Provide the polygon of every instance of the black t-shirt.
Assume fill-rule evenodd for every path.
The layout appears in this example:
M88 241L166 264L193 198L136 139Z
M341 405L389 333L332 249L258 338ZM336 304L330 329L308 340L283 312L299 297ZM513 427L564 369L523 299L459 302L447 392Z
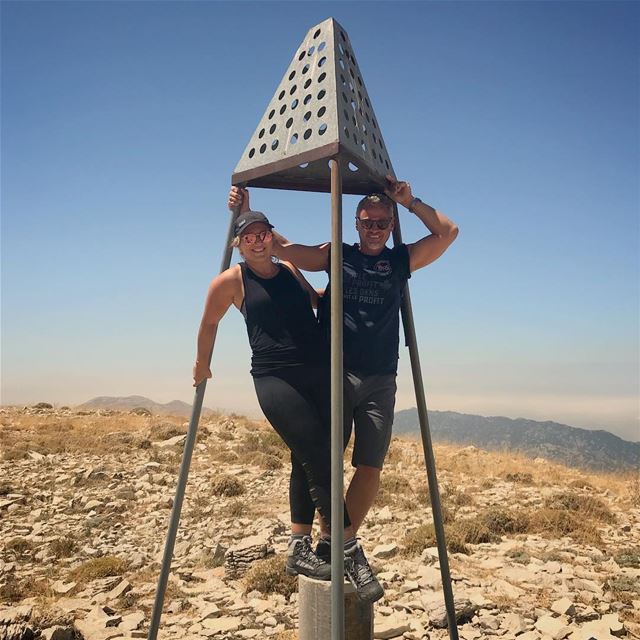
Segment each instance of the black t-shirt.
M285 265L281 265L278 273L273 278L261 278L242 262L240 263L244 288L244 299L241 310L246 322L248 336L252 352L252 361L251 375L256 376L269 374L281 369L304 365L323 364L327 359L327 350L322 338L316 318L311 305L309 294Z
M344 321L343 338L344 366L347 370L366 375L395 373L397 369L399 338L399 312L405 285L410 276L409 252L406 243L390 249L385 247L376 257L360 253L357 243L351 246L343 244L343 303ZM330 327L330 284L322 299L322 307L319 311L320 322L327 337Z

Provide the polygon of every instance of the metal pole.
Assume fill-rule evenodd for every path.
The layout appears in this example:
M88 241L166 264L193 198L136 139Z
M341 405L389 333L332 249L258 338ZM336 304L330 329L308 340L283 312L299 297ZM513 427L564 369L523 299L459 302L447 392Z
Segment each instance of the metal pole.
M191 417L184 447L179 476L168 529L160 574L157 587L148 636L148 640L156 640L159 626L175 543L192 455L196 440L198 426L207 382L206 378L196 388ZM235 210L231 215L225 248L221 264L220 273L229 268L233 250L231 246L234 222L239 210ZM208 359L210 365L213 347Z
M451 640L458 640L454 599L451 582L442 512L438 487L432 443L429 427L426 401L417 344L416 334L408 283L405 287L401 311L406 343L409 350L419 420L434 523L447 617L449 636ZM402 244L402 239L397 206L394 202L395 224L393 234L394 245Z
M343 338L342 233L342 184L339 160L333 157L330 161L331 173L331 188L332 222L330 274L331 288L331 468L331 640L344 640L344 545L343 512L344 507L343 488Z

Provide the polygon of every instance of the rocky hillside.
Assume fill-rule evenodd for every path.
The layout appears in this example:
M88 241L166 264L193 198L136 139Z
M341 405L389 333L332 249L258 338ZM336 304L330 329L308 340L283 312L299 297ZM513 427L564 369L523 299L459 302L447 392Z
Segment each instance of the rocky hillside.
M103 640L146 637L185 432L184 419L125 412L40 409L0 409L0 639L30 638ZM572 470L541 459L442 445L435 447L461 639L470 640L499 636L505 640L640 638L640 484L637 475L600 475ZM287 492L288 454L269 426L229 415L203 418L188 485L159 638L222 640L258 639L294 640L298 621L296 582L282 573L288 526ZM393 439L378 501L359 535L385 589L385 597L375 605L375 638L444 639L441 584L419 442Z
M437 441L471 445L484 449L502 451L507 450L516 451L533 458L541 457L574 467L596 470L637 470L640 466L640 443L626 441L604 430L588 430L548 421L542 422L525 419L512 419L504 417L488 417L445 411L429 411L429 420L432 437ZM419 435L419 424L416 408L395 413L394 432L398 434Z
M159 403L145 397L136 395L123 397L103 396L94 398L76 407L77 409L81 410L104 409L126 411L130 411L136 409L146 409L157 415L184 416L191 417L192 406L185 402L176 400L166 403ZM202 414L207 415L216 414L213 410L203 407Z

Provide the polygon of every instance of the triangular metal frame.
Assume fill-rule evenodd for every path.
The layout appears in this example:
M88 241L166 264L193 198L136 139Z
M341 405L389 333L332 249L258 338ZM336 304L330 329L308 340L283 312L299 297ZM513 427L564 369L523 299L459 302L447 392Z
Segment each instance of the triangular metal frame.
M335 19L329 18L310 29L292 59L233 173L232 183L237 185L324 192L330 191L330 171L328 160L333 157L340 160L343 193L368 194L383 188L386 174L396 176L359 67L347 34Z

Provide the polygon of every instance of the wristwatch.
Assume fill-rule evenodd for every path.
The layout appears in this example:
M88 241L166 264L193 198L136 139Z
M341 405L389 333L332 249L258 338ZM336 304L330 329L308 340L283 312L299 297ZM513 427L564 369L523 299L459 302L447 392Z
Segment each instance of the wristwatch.
M416 204L421 203L423 203L421 199L417 197L414 197L411 201L408 207L407 207L410 212L415 213L414 208Z

